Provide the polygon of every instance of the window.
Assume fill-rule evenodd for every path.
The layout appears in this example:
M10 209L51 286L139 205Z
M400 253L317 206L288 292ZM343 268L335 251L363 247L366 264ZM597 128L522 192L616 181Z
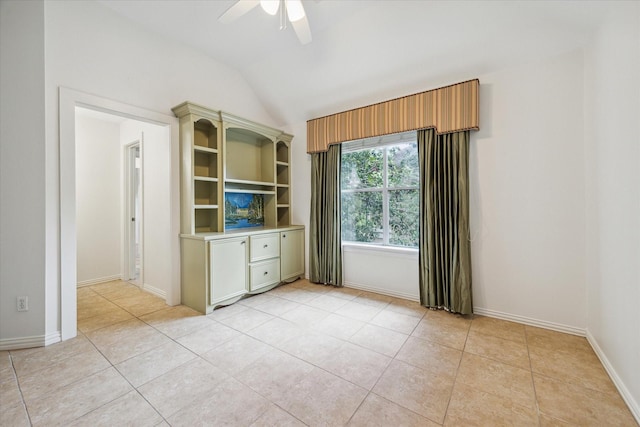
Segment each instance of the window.
M419 172L417 146L415 132L405 134L343 143L341 164L342 240L348 242L361 242L382 245L418 247L419 223Z

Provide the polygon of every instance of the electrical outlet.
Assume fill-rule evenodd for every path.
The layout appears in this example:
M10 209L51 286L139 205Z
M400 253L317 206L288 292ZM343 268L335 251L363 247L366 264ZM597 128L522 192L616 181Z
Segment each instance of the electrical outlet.
M20 296L18 297L17 298L17 311L21 312L28 311L28 297L26 296Z

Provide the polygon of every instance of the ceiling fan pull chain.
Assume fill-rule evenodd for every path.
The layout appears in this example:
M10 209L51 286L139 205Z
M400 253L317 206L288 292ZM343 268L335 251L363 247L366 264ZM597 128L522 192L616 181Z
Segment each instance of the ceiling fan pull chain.
M287 20L285 14L286 16L286 4L285 0L280 0L280 9L279 7L280 13L280 30L282 30L286 29L286 22Z

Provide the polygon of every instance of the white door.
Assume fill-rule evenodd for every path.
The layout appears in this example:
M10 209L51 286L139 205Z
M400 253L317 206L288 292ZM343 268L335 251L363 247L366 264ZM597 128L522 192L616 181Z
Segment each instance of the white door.
M126 243L127 261L127 280L140 287L142 283L142 185L142 162L141 157L140 142L138 141L127 146L127 174L126 178L127 186L127 206L125 220L128 224L127 229L127 239Z

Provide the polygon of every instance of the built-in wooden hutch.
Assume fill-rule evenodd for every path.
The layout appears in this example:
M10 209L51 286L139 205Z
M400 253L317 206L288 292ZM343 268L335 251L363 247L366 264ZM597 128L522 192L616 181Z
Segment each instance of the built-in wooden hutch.
M186 102L172 109L180 121L181 177L181 257L182 303L204 313L210 313L216 306L231 304L246 295L258 293L271 289L284 281L292 281L304 275L304 226L291 225L290 168L290 149L293 136L276 129L230 114Z

